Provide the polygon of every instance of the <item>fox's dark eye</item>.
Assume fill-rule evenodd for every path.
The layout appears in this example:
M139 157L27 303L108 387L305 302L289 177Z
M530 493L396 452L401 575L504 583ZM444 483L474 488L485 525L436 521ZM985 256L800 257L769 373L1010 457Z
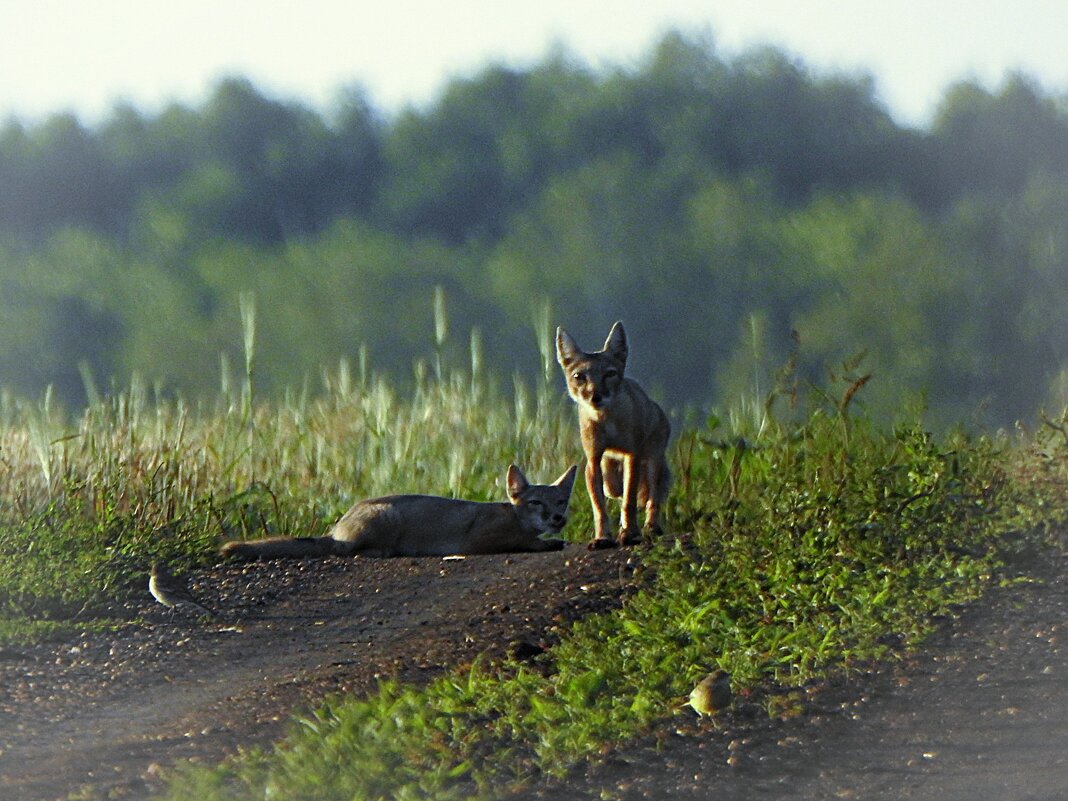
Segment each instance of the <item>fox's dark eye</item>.
M609 369L605 371L604 377L608 379L612 379L616 378L619 374L617 370L613 369Z
M541 501L534 499L533 499L529 501L529 505L535 507L540 507L543 505Z
M572 374L572 379L576 382L584 382L586 379L586 373L582 371L578 371Z

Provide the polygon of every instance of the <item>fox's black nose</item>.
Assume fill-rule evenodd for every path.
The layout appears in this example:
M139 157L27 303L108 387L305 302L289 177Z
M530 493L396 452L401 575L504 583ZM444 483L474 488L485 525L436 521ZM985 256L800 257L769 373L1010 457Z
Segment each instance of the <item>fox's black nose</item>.
M602 401L602 395L599 393L594 393L591 398L591 403L595 406L601 405Z

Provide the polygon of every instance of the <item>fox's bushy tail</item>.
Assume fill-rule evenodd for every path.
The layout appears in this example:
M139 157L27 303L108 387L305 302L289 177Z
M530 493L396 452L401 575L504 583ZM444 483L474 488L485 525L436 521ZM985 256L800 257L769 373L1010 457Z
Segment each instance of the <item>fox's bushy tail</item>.
M280 537L246 541L233 541L225 543L220 550L221 556L242 560L319 557L344 553L347 543L342 543L329 536L291 538Z

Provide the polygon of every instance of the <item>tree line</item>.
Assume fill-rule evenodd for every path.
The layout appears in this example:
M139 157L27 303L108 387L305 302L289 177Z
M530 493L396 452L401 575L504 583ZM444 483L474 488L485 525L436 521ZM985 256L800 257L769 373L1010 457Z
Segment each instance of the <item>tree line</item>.
M468 365L470 336L476 337L485 366L504 380L542 370L533 319L544 305L587 346L598 345L614 318L627 321L636 372L672 405L721 406L770 389L777 367L793 357L801 377L817 384L864 352L863 368L876 376L864 395L877 412L892 413L907 397L926 404L937 423L974 417L999 426L1064 398L1068 363L1066 254L1068 246L1068 116L1064 102L1023 75L1009 74L995 90L965 80L947 88L932 123L922 130L899 125L881 102L871 76L816 73L795 57L769 47L724 58L709 39L669 33L636 66L594 69L560 49L525 70L495 65L448 84L434 103L386 117L360 88L345 88L327 111L267 95L241 76L221 80L199 108L175 104L151 115L120 104L96 127L62 113L30 126L11 119L0 130L0 386L31 398L50 385L71 406L83 402L91 384L139 374L166 390L197 395L219 387L219 353L240 360L239 294L252 291L258 307L257 371L263 386L275 390L317 379L320 367L367 352L375 367L405 378L435 344L432 298L443 287L452 331L441 347L450 365Z

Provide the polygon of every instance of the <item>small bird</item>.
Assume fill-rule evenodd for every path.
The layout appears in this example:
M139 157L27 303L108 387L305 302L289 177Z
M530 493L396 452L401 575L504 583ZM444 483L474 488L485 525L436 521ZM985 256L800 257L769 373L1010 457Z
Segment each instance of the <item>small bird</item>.
M704 677L694 688L690 693L688 704L701 716L712 715L729 707L732 701L731 678L730 672L719 669Z
M183 607L190 607L203 615L214 616L210 611L195 601L189 591L185 581L174 576L163 563L153 563L149 583L149 591L158 602L167 607L173 609Z

